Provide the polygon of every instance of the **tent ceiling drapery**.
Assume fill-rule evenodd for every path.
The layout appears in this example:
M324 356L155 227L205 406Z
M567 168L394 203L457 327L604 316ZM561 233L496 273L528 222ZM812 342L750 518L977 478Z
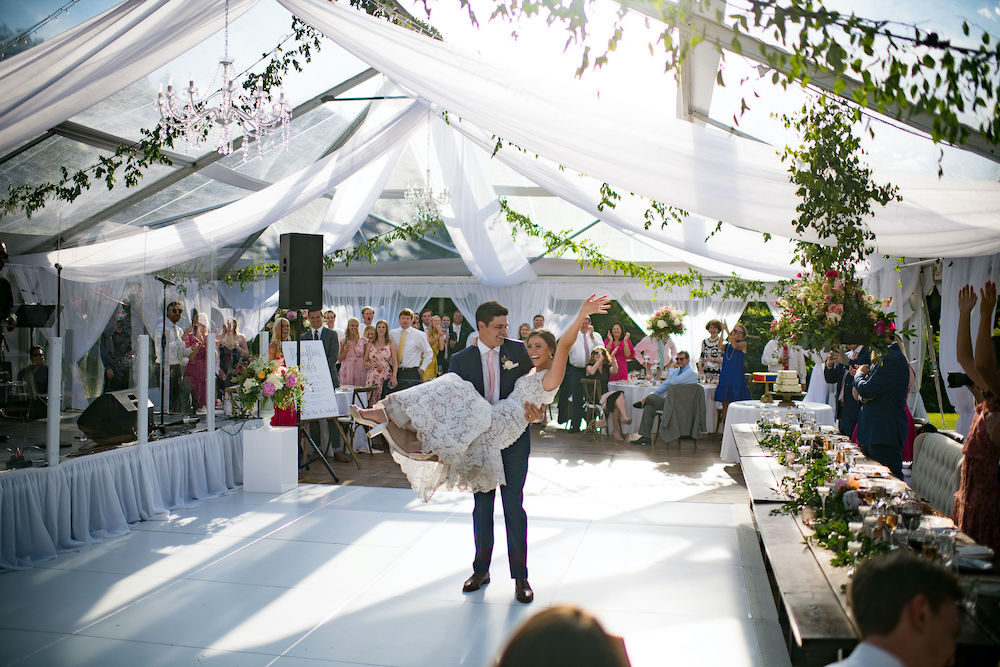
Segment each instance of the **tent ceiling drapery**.
M497 157L511 168L621 231L676 247L673 257L717 276L735 271L765 280L789 276L787 243L777 240L765 246L752 230L787 235L796 199L772 148L635 108L585 99L558 82L514 72L341 5L311 0L283 0L280 4L323 31L332 40L439 110L449 110L454 128L485 150L484 137L498 135L546 158L537 160L504 148ZM939 181L901 175L889 177L903 186L904 203L879 212L872 222L881 251L914 256L981 254L1000 250L1000 234L994 213L1000 206L998 184L954 179ZM124 238L60 252L68 280L107 280L110 273L132 275L176 263L196 251L243 241L288 211L286 194L297 186L286 178L226 207L164 229L147 231L142 240ZM141 35L190 19L183 10L166 17L155 0L131 0L59 38L59 49L92 42L95 30L107 41L108 18L128 10ZM693 212L681 231L642 229L642 201L624 202L617 211L596 211L601 181ZM476 275L491 246L473 249L466 240L462 254L475 276L502 285L528 276L522 253L494 252L508 258L504 265ZM121 41L93 49L92 62L114 62L124 52L150 70L171 59L155 42L121 51ZM78 91L68 82L76 107L65 106L60 113L70 115L128 82L105 77ZM362 201L351 206L350 220L339 219L338 245L350 243L349 230L363 220ZM260 189L266 180L220 171L213 176L243 189ZM21 55L19 77L44 62L33 49ZM55 260L52 254L15 258L15 263L49 268ZM296 174L301 180L323 172L331 163L323 161ZM703 241L717 218L727 221L722 234ZM29 94L26 103L42 101L57 85ZM370 197L379 181L369 175L360 188ZM36 133L62 118L45 117L33 128ZM557 169L557 162L589 176L582 179ZM453 239L473 237L450 223ZM356 174L338 165L336 181ZM503 227L491 240L494 251L504 239ZM391 163L387 138L378 154ZM328 193L313 181L310 197ZM152 257L150 247L160 254L170 250L169 260ZM218 13L222 2L199 3ZM458 202L471 191L467 182L459 191ZM347 163L347 145L334 153ZM373 118L361 126L373 136ZM396 127L398 142L410 135ZM300 206L308 197L300 193L294 199ZM358 158L355 169L370 165ZM236 3L245 10L254 3Z

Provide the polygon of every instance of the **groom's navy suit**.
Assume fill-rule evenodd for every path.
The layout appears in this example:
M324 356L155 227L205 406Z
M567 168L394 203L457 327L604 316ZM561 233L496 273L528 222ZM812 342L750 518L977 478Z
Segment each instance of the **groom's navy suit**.
M527 518L523 506L523 487L525 482L530 451L530 429L526 428L523 434L511 446L501 451L506 483L500 489L506 527L511 578L527 579L526 553L527 549ZM476 573L489 572L494 541L494 513L495 491L474 494L473 524L476 550L473 568ZM500 399L506 398L512 391L516 380L530 371L532 366L523 342L506 339L499 348L500 362ZM471 346L455 354L450 363L449 371L472 383L478 392L485 396L482 361L478 346ZM518 364L514 369L504 369L504 360Z

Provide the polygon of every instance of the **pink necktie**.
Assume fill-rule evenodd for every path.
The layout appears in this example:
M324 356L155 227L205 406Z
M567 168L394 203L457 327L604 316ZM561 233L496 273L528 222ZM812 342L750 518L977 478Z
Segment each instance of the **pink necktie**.
M589 362L590 350L590 339L589 334L585 334L584 337L585 360L585 364Z
M494 397L498 395L497 386L498 365L497 358L497 350L491 349L488 354L487 364L488 376L488 392L487 399L491 404L495 402Z

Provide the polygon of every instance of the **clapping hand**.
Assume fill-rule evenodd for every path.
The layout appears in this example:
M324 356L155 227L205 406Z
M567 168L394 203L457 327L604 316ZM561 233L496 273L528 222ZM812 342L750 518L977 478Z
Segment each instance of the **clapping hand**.
M958 305L960 314L969 314L973 309L977 301L977 297L972 286L967 284L960 289L958 296Z

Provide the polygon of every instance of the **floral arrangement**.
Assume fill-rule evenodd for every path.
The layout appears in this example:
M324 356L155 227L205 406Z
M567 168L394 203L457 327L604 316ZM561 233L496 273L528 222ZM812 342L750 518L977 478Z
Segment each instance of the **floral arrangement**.
M661 308L654 313L648 320L647 325L651 337L661 339L665 339L672 334L676 334L683 333L685 329L683 318L686 313L677 310L668 305Z
M876 358L889 347L885 334L896 332L895 313L887 311L893 299L880 300L865 292L859 279L841 274L832 268L822 275L804 273L783 287L773 304L783 309L781 315L771 323L771 336L784 344L795 345L808 350L826 350L847 343L859 343L868 347ZM902 330L897 333L906 336L912 335L912 331Z
M238 365L234 385L235 389L234 408L237 414L246 417L250 416L256 404L263 400L271 400L277 408L286 408L296 405L301 405L305 382L304 377L297 366L287 367L275 361L269 361L260 357L256 357Z

